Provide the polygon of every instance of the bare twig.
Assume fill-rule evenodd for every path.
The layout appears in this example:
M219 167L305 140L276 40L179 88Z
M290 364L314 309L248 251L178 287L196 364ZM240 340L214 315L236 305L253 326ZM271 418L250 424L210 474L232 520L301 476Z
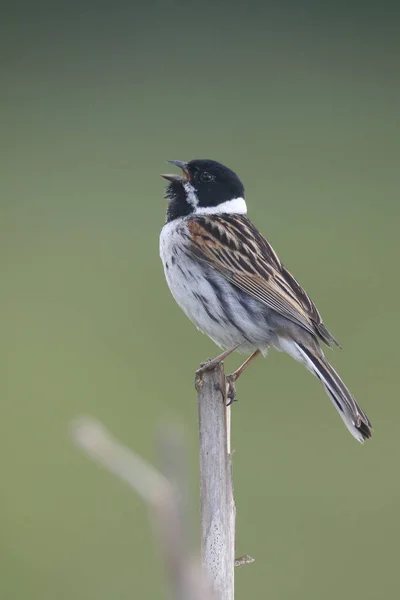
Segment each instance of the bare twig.
M92 458L121 478L127 483L148 503L156 537L164 558L174 595L177 600L212 600L211 586L206 575L201 568L200 561L188 553L188 544L184 536L184 517L182 513L182 495L183 483L181 479L182 472L173 471L179 451L182 456L182 448L178 449L173 435L163 440L163 453L167 467L168 478L156 470L148 463L112 437L100 423L90 418L81 418L73 424L72 432L75 443Z
M248 555L244 555L235 559L235 567L239 567L244 566L244 565L253 563L255 560L255 559Z
M196 374L196 386L198 397L200 454L200 490L201 512L201 553L203 565L211 575L218 600L234 600L235 530L235 506L233 496L232 471L230 440L230 407L226 407L226 380L223 369L223 365L219 364L213 369Z

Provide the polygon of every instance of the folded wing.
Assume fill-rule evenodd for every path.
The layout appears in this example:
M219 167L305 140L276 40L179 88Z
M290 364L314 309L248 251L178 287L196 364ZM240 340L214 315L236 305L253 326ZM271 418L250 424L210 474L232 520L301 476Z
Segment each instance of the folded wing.
M316 307L307 294L281 262L269 243L258 231L245 215L198 215L187 221L190 234L190 250L197 259L207 262L233 284L278 313L309 332L329 345L333 344L340 346L326 328Z

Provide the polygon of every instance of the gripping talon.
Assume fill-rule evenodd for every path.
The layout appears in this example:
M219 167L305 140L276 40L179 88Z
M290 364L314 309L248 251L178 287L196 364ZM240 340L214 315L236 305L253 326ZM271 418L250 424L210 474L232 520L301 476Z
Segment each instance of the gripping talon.
M196 370L196 373L199 374L203 373L214 366L213 363L213 359L208 359L205 361L200 363L200 367Z
M222 353L213 359L209 359L206 361L200 364L200 368L196 372L197 374L201 374L208 370L212 369L218 365L234 351L239 346L235 344L235 346L226 350Z
M227 398L228 402L227 402L226 406L230 406L231 405L235 402L237 401L236 392L235 379L232 375L228 375L226 378L227 384Z

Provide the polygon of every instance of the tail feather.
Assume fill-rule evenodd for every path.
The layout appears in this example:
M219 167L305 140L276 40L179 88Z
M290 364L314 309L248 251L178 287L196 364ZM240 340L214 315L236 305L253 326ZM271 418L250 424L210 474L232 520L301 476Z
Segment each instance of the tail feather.
M336 408L349 431L356 439L362 443L372 436L372 426L368 418L331 365L327 361L322 352L317 354L313 350L298 342L293 343L300 355L295 358L301 358L311 372L317 376Z

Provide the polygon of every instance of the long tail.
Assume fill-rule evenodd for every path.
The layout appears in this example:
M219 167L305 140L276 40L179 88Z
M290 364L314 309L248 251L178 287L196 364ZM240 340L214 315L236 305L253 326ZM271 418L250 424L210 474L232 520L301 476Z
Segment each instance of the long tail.
M368 418L356 401L339 376L333 368L328 362L321 351L317 353L299 342L290 342L290 349L286 343L284 348L295 358L302 361L312 373L318 377L334 405L349 431L356 439L362 443L372 436L372 425Z

